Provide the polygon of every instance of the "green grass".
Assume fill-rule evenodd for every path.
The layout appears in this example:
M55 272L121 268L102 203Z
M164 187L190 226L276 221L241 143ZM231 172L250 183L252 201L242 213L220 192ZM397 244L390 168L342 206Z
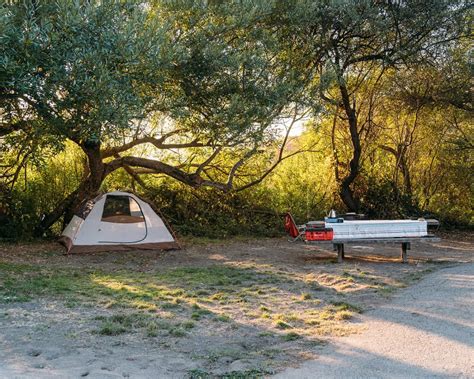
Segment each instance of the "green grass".
M330 281L339 276L325 274L328 284L323 288L313 279L299 278L285 271L266 266L251 265L245 267L216 266L161 269L145 272L130 270L105 271L100 270L46 267L18 264L0 263L0 302L25 301L40 297L63 301L67 307L89 306L100 309L109 314L116 314L102 319L97 331L101 335L114 335L139 331L149 337L155 337L166 332L173 337L182 337L186 335L199 333L200 328L208 328L210 321L228 323L230 328L237 328L240 322L257 322L282 330L291 329L300 334L317 333L318 329L328 328L351 318L353 314L362 312L361 307L348 301L328 301L334 298L334 292L330 292ZM243 317L246 321L230 322ZM341 277L349 277L348 272Z
M97 332L99 335L113 336L121 334L127 332L126 328L120 324L108 321L105 321L101 326Z
M178 326L178 327L173 328L169 330L169 335L173 336L174 337L182 337L186 336L186 332L182 327Z
M28 301L36 297L46 295L64 295L72 293L87 293L93 286L86 276L78 270L69 270L65 269L57 270L51 270L39 268L29 265L23 265L7 263L0 263L0 302L6 303L13 302L23 302Z
M388 297L396 291L396 287L394 286L386 285L382 285L377 288L377 293L378 293L384 297Z
M302 293L301 296L301 300L310 300L312 297L310 293Z
M184 322L180 325L185 329L190 329L194 328L196 324L194 323L196 322L191 321L188 321Z
M361 313L363 312L363 308L358 305L353 304L348 302L340 301L332 301L331 303L335 308L338 311L349 311L357 313Z
M256 368L247 370L239 371L233 371L229 372L219 375L212 375L208 372L201 369L194 369L189 371L187 378L190 379L208 379L212 378L227 379L258 379L266 377L275 373L272 371Z
M168 331L168 334L174 337L181 337L186 335L186 331L195 327L195 323L191 321L180 323L174 323L170 321L161 319L157 316L144 313L121 313L109 316L99 316L94 319L101 321L100 327L96 330L97 334L110 336L134 332L142 329L148 337L156 337L159 333L160 330Z
M286 322L282 320L278 320L275 322L275 326L280 329L287 329L292 328L292 326Z
M282 285L294 285L294 301L314 302L310 292L301 292L301 286L293 279L290 283L284 274L276 274L270 271L258 272L253 270L218 266L199 268L181 268L149 273L119 271L114 273L92 272L74 270L34 271L32 266L20 266L2 267L12 280L4 280L0 289L0 296L7 294L11 298L27 300L35 296L65 297L70 307L85 303L98 304L122 313L132 310L139 310L141 315L158 313L176 319L182 323L187 319L188 323L180 327L167 325L167 330L173 330L170 335L179 336L188 329L211 316L213 307L221 308L222 302L236 309L246 308L244 312L248 318L265 320L280 329L293 328L292 324L302 323L295 313L284 315L279 314L271 315L269 306L258 306L258 312L253 311L261 296L266 296L272 307L278 306L279 287L274 286L275 278L279 279ZM138 320L118 319L104 320L98 334L111 335L144 329L149 337L156 336L162 326L151 323L145 325ZM209 319L222 322L229 322L233 316L226 314L217 314ZM338 304L340 308L354 309L346 305ZM23 281L15 280L19 276L25 277ZM332 314L328 318L334 318Z
M336 313L334 317L335 320L348 320L352 318L353 316L353 312L346 310L341 310L337 312Z
M153 323L152 317L148 315L140 313L133 313L129 314L117 314L110 316L99 316L95 319L102 321L102 323L97 331L98 334L103 335L116 335L131 332L136 329L143 328L147 328L147 330L151 331L157 327L157 325Z
M230 316L229 316L225 314L220 314L222 315L218 315L216 318L217 321L226 322L230 322L231 320Z
M271 374L273 374L273 372L267 370L257 369L249 369L251 370L239 371L234 371L226 373L219 377L222 379L258 379L263 378Z
M155 323L149 323L146 329L146 335L149 337L154 337L158 336L158 325Z
M206 379L211 378L211 375L207 372L203 370L199 369L193 369L188 372L188 378L191 379Z
M281 338L285 341L292 341L300 339L301 337L298 333L294 332L291 332L286 334Z
M180 268L149 274L134 272L116 272L112 274L98 271L84 271L76 269L39 269L35 266L4 263L0 263L0 302L27 301L39 296L57 296L74 294L84 299L104 296L114 301L114 306L129 306L133 300L160 302L157 306L163 309L179 308L186 299L197 298L206 302L223 301L229 297L228 287L243 286L262 283L267 283L269 274L262 275L248 269L240 269L224 267L190 268ZM253 291L247 291L244 297L256 297L262 294L262 290L258 288ZM142 303L142 307L146 308L146 304Z
M191 315L191 319L195 320L199 320L208 315L212 314L212 312L206 309L201 308L199 305L195 304L193 304L191 308L193 311Z

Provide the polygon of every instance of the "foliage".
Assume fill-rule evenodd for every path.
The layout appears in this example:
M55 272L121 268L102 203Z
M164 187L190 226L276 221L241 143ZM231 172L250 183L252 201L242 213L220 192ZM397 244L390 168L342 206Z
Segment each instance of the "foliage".
M13 2L2 7L3 34L2 119L1 135L6 135L6 145L20 151L21 162L6 163L7 171L25 166L28 156L41 154L41 145L62 150L67 140L75 143L88 158L81 182L48 213L35 229L40 236L61 217L70 218L84 198L95 196L106 177L123 166L131 176L138 175L140 171L164 174L192 187L211 186L227 191L237 186L248 186L259 181L259 174L245 171L247 162L258 153L265 153L269 162L278 151L277 162L270 165L270 170L283 158L285 143L277 142L273 122L283 117L300 102L304 77L283 59L277 59L280 53L273 31L259 26L259 19L270 9L253 1L203 4L158 2L150 4L130 1L118 2L113 1L78 3L59 2L40 4L30 1L23 4ZM134 146L154 148L154 152L143 157ZM276 148L262 152L262 144ZM27 140L33 146L29 149L23 149ZM9 184L18 179L14 174Z
M275 236L281 234L281 217L277 211L269 206L271 200L268 193L248 190L239 194L233 193L226 194L211 188L206 188L194 190L181 184L167 182L158 186L144 195L158 205L163 213L179 234L184 234L214 238L225 238L238 235L246 235Z
M421 210L418 208L409 194L402 193L393 182L387 180L380 182L372 179L367 182L367 188L360 197L361 197L361 211L370 219L378 218L383 219L400 219L414 217L420 217L422 214Z
M67 149L63 152L34 165L32 164L23 168L13 189L4 188L0 190L0 217L2 221L0 225L0 238L13 239L32 238L32 231L43 215L54 208L55 204L59 201L78 184L83 174L82 155L72 144L67 144ZM57 223L51 231L55 236L60 232L62 225Z
M121 130L128 128L131 120L142 118L151 100L140 88L144 79L158 81L162 70L150 56L162 56L160 40L161 31L157 25L143 26L151 23L142 7L126 3L108 1L88 6L80 2L73 3L61 1L38 4L34 2L16 3L2 6L2 78L5 94L3 107L8 111L6 118L15 121L19 119L35 121L39 126L32 125L33 138L39 133L56 137L52 142L62 143L66 137L76 140L99 140L105 136L118 137ZM25 133L31 131L29 127L21 129ZM26 104L19 108L18 103Z
M220 238L236 234L274 235L281 231L279 214L291 210L299 222L322 217L331 207L341 211L355 208L373 217L414 217L431 214L449 223L472 224L474 217L472 100L469 85L472 74L472 48L467 37L471 14L464 1L446 2L441 0L396 2L342 1L257 2L249 0L224 2L114 1L66 2L12 1L0 7L0 238L25 238L33 234L57 233L84 199L106 190L131 189L154 201L180 233ZM303 134L293 131L307 119Z

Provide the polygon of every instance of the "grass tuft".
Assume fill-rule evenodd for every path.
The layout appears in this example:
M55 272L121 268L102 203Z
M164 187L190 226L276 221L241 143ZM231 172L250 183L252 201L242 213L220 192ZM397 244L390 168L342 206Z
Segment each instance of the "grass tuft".
M310 293L302 293L300 298L304 301L305 300L310 300L312 297Z
M351 311L357 313L361 313L363 312L363 308L357 305L350 303L342 301L334 301L330 303L335 307L336 311Z
M280 329L287 329L292 328L292 326L286 322L282 320L277 320L275 323L276 327Z
M102 324L97 332L98 334L108 336L114 336L122 334L128 331L127 330L123 325L122 325L118 323L115 323L111 321L107 321Z
M193 369L188 372L188 375L189 379L206 379L211 378L211 375L207 372L200 369Z
M225 322L230 322L231 320L230 316L226 314L221 314L216 317L217 322L218 321Z
M169 330L169 335L173 336L174 337L182 337L186 336L186 332L183 328L179 327L176 327Z
M194 328L196 324L192 321L186 321L181 324L181 326L185 329L190 329Z
M301 337L298 333L294 332L291 332L286 334L281 338L285 341L293 341L301 338Z
M336 321L337 320L348 320L352 318L353 317L353 313L350 311L346 310L342 310L337 312L336 312L334 317Z

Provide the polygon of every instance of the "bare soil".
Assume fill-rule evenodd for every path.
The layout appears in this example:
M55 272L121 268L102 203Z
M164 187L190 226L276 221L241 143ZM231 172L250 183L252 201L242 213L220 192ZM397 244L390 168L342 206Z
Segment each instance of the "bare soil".
M412 244L408 264L400 263L400 246L375 244L347 246L345 263L337 264L331 245L319 246L290 243L283 239L259 239L219 241L186 240L183 250L166 252L135 251L64 256L61 248L53 243L41 243L0 245L0 377L62 378L163 377L254 377L265 376L316 357L333 336L360 332L364 327L358 314L385 304L397 290L408 286L427 274L443 267L474 261L474 239L472 234L446 234L440 243Z

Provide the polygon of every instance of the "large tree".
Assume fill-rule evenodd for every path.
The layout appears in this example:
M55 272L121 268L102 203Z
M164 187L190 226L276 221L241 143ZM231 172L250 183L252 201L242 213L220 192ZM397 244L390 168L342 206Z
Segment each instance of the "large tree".
M258 6L253 2L205 3L147 3L106 1L41 3L32 1L1 6L1 114L0 136L4 136L3 145L19 151L20 164L33 153L40 154L42 146L63 148L66 140L74 142L85 154L83 179L78 187L45 216L37 230L39 235L65 214L66 221L83 200L95 195L106 176L121 168L136 177L144 173L161 173L194 187L206 185L228 190L238 186L247 186L260 180L259 175L241 175L246 163L266 145L273 145L270 170L285 157L283 151L287 138L280 144L274 144L275 120L287 117L291 108L297 110L304 76L296 74L286 60L281 60L274 35L258 25L260 18L272 10L264 5ZM154 148L144 156L137 149L140 145ZM168 151L180 153L178 159Z

